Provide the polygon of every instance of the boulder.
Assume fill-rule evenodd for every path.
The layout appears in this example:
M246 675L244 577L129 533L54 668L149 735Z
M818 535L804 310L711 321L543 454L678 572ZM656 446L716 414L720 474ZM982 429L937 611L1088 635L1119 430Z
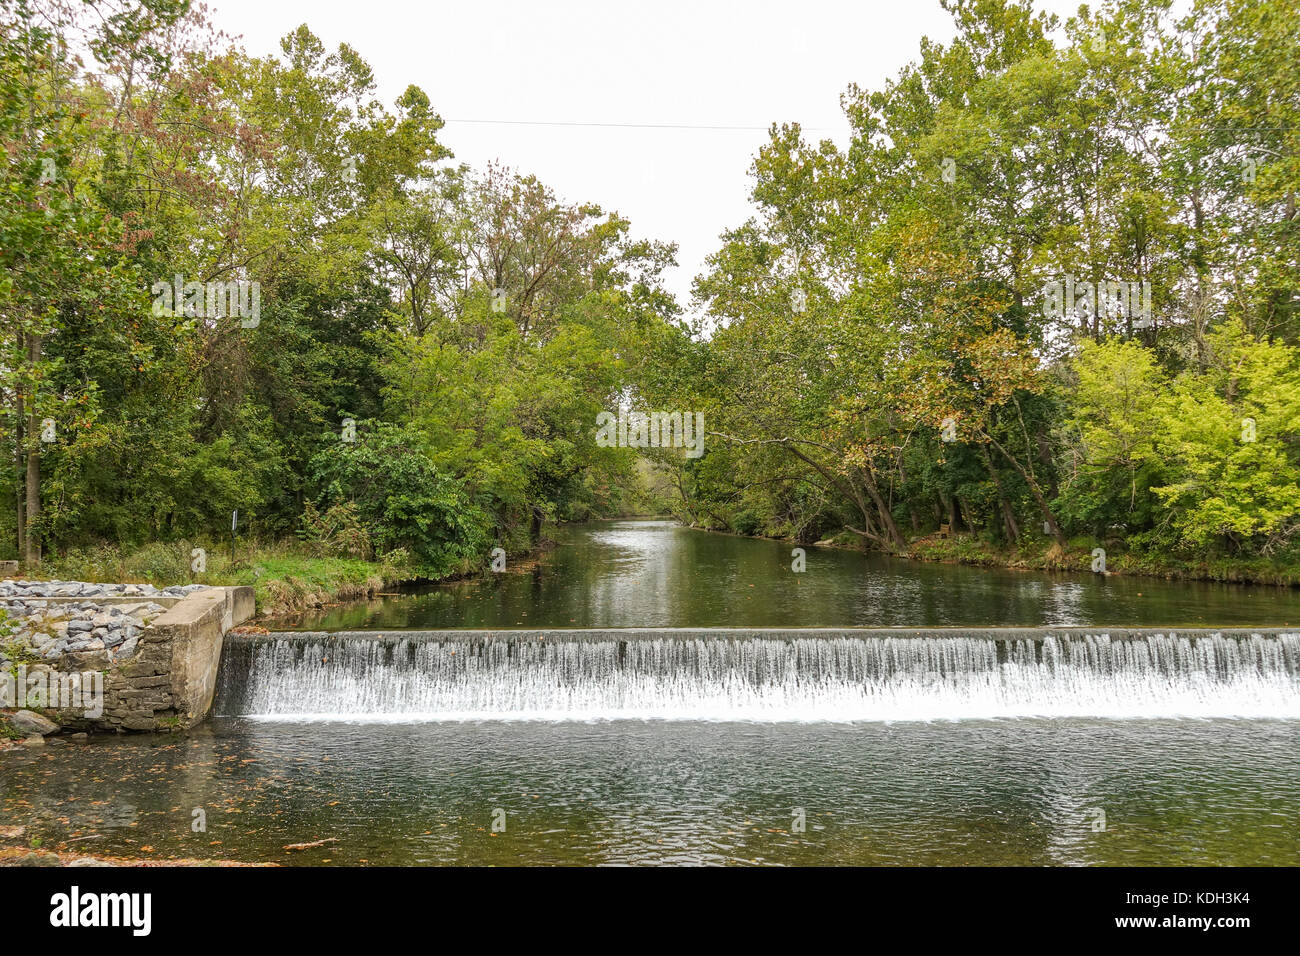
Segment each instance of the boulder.
M10 725L16 730L31 736L35 735L42 736L56 732L60 729L59 725L37 713L25 709L19 711L10 717Z

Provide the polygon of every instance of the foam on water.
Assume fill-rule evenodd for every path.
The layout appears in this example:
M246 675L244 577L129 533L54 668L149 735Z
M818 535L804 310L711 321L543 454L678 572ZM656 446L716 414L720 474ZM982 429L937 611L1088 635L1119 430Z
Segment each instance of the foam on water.
M228 643L223 658L216 713L282 721L458 721L503 720L578 721L629 719L776 721L897 721L1040 717L1173 718L1300 718L1300 634L1242 636L1157 634L1116 640L1104 633L1015 638L952 637L690 638L668 636L626 640L580 640L555 631L548 640L371 639L281 635L258 641Z

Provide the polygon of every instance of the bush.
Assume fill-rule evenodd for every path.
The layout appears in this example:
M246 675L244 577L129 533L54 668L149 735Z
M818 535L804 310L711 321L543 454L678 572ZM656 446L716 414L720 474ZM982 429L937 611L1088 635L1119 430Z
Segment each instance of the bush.
M468 496L461 481L438 471L431 462L418 431L386 424L362 423L353 442L343 442L331 434L322 450L311 459L308 469L318 509L349 505L368 532L374 547L384 552L404 548L412 557L413 569L422 576L439 577L465 570L486 558L491 542L491 522L485 512Z
M352 501L331 505L322 515L313 502L307 501L301 523L300 536L311 554L318 556L349 557L367 559L371 557L373 549L370 534L363 525L356 506Z

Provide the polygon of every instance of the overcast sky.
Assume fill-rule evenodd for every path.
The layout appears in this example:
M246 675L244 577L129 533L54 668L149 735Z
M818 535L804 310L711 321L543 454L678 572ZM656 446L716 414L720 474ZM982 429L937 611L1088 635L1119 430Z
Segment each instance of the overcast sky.
M256 55L279 54L279 38L305 21L330 49L346 41L374 68L380 97L389 105L411 83L421 86L447 124L440 137L460 161L478 168L495 159L537 176L569 202L595 202L630 219L635 235L678 242L680 266L668 281L686 306L690 285L723 230L750 216L748 169L772 122L800 122L810 138L830 137L843 146L848 132L838 99L850 82L875 89L917 55L922 35L946 43L953 35L951 19L936 0L790 0L781 4L764 0L654 0L648 3L608 0L405 2L394 0L208 0L214 22ZM609 126L521 125L482 121L732 127L749 129L676 129ZM1077 0L1038 0L1037 7L1065 15L1077 8Z

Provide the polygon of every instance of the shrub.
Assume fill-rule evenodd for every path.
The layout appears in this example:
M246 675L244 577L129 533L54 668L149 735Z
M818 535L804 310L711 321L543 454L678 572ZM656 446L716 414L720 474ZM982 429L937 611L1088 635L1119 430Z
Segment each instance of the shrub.
M439 472L431 462L419 433L414 428L403 428L383 423L362 423L353 442L342 442L332 434L323 448L310 461L307 474L316 492L315 506L328 509L349 504L367 530L374 547L384 552L402 548L411 554L415 573L434 578L462 570L486 557L490 543L491 521L483 510L469 496L460 480Z
M311 553L317 556L333 556L369 559L373 551L370 533L364 526L355 503L350 501L332 505L322 514L312 501L308 501L305 505L299 534Z

